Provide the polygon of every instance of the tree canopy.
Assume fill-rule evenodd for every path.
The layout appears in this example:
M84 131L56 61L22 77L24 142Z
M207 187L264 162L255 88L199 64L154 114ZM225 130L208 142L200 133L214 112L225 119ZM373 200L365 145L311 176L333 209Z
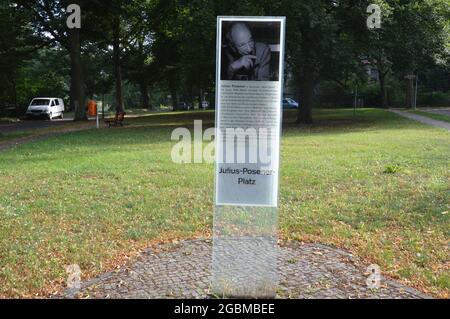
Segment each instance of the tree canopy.
M179 101L200 104L206 93L210 99L214 97L216 16L220 15L287 16L286 53L286 69L293 79L294 93L300 102L298 121L304 123L312 122L312 109L318 85L327 81L348 88L367 81L367 67L375 69L378 74L380 106L387 107L390 103L387 91L388 81L405 82L405 76L420 73L427 77L427 83L431 85L430 72L440 73L444 80L450 64L450 10L447 0L349 0L282 0L278 1L262 0L223 1L217 0L113 0L108 2L96 0L39 0L35 1L5 0L0 5L0 26L2 30L0 41L0 107L13 106L19 111L36 94L52 93L67 96L77 121L86 118L84 105L86 98L113 93L115 109L123 111L125 107L123 86L132 85L141 96L139 103L142 108L151 109L156 91L161 96L171 98L168 102L176 109ZM68 16L66 9L69 4L79 4L82 15L82 29L69 29L65 23ZM369 29L366 24L368 16L367 7L373 2L382 9L382 23L380 29ZM440 88L448 89L447 84L439 83ZM406 81L405 89L412 84Z

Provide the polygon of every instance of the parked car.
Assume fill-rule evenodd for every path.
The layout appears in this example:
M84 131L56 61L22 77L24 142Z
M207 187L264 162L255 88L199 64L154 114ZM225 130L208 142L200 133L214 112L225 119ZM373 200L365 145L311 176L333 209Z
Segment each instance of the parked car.
M298 109L299 105L299 103L294 100L290 98L284 98L283 101L283 109Z
M31 102L25 114L29 117L44 117L50 120L59 117L63 120L64 114L64 109L65 111L64 103L63 99L59 98L34 98Z

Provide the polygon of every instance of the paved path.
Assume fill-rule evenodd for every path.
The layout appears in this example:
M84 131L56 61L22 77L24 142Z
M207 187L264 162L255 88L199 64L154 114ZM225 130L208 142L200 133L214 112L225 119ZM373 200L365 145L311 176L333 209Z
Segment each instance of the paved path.
M422 108L421 111L429 112L430 113L439 114L443 115L450 116L450 108Z
M136 261L115 271L106 273L97 278L83 283L80 289L67 289L55 298L134 298L141 299L152 298L156 299L181 298L211 298L210 289L212 245L210 240L199 239L180 242L176 244L168 244L156 246L143 252ZM366 270L368 265L364 265L354 256L344 251L317 244L302 244L295 242L280 247L278 255L279 265L278 269L280 280L277 298L408 298L428 298L416 290L401 285L391 280L382 280L380 289L376 290L369 289L366 283L367 277Z
M411 113L396 109L391 109L390 111L399 115L407 118L413 120L426 124L446 129L450 131L450 123L449 123L442 121L435 120L427 117Z

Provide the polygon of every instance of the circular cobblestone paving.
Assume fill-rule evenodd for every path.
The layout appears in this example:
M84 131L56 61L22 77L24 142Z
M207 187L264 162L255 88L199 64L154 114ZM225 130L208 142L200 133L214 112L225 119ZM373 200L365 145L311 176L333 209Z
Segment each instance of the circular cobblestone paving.
M81 289L67 289L57 297L62 298L172 298L212 298L210 282L211 274L212 244L210 240L188 240L175 244L166 244L153 247L144 251L134 263L123 267L115 271L106 273L92 280L82 283ZM280 246L278 254L279 262L279 286L276 298L428 298L416 290L404 286L392 280L382 279L380 289L369 289L366 283L367 279L366 266L356 257L344 251L318 244L308 244L291 243Z

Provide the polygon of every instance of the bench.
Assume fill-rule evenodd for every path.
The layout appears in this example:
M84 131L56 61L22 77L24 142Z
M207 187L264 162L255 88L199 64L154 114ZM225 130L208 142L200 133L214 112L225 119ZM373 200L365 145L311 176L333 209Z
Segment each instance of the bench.
M123 121L126 114L125 112L117 112L114 118L109 119L105 119L105 124L110 128L113 126L123 126Z

